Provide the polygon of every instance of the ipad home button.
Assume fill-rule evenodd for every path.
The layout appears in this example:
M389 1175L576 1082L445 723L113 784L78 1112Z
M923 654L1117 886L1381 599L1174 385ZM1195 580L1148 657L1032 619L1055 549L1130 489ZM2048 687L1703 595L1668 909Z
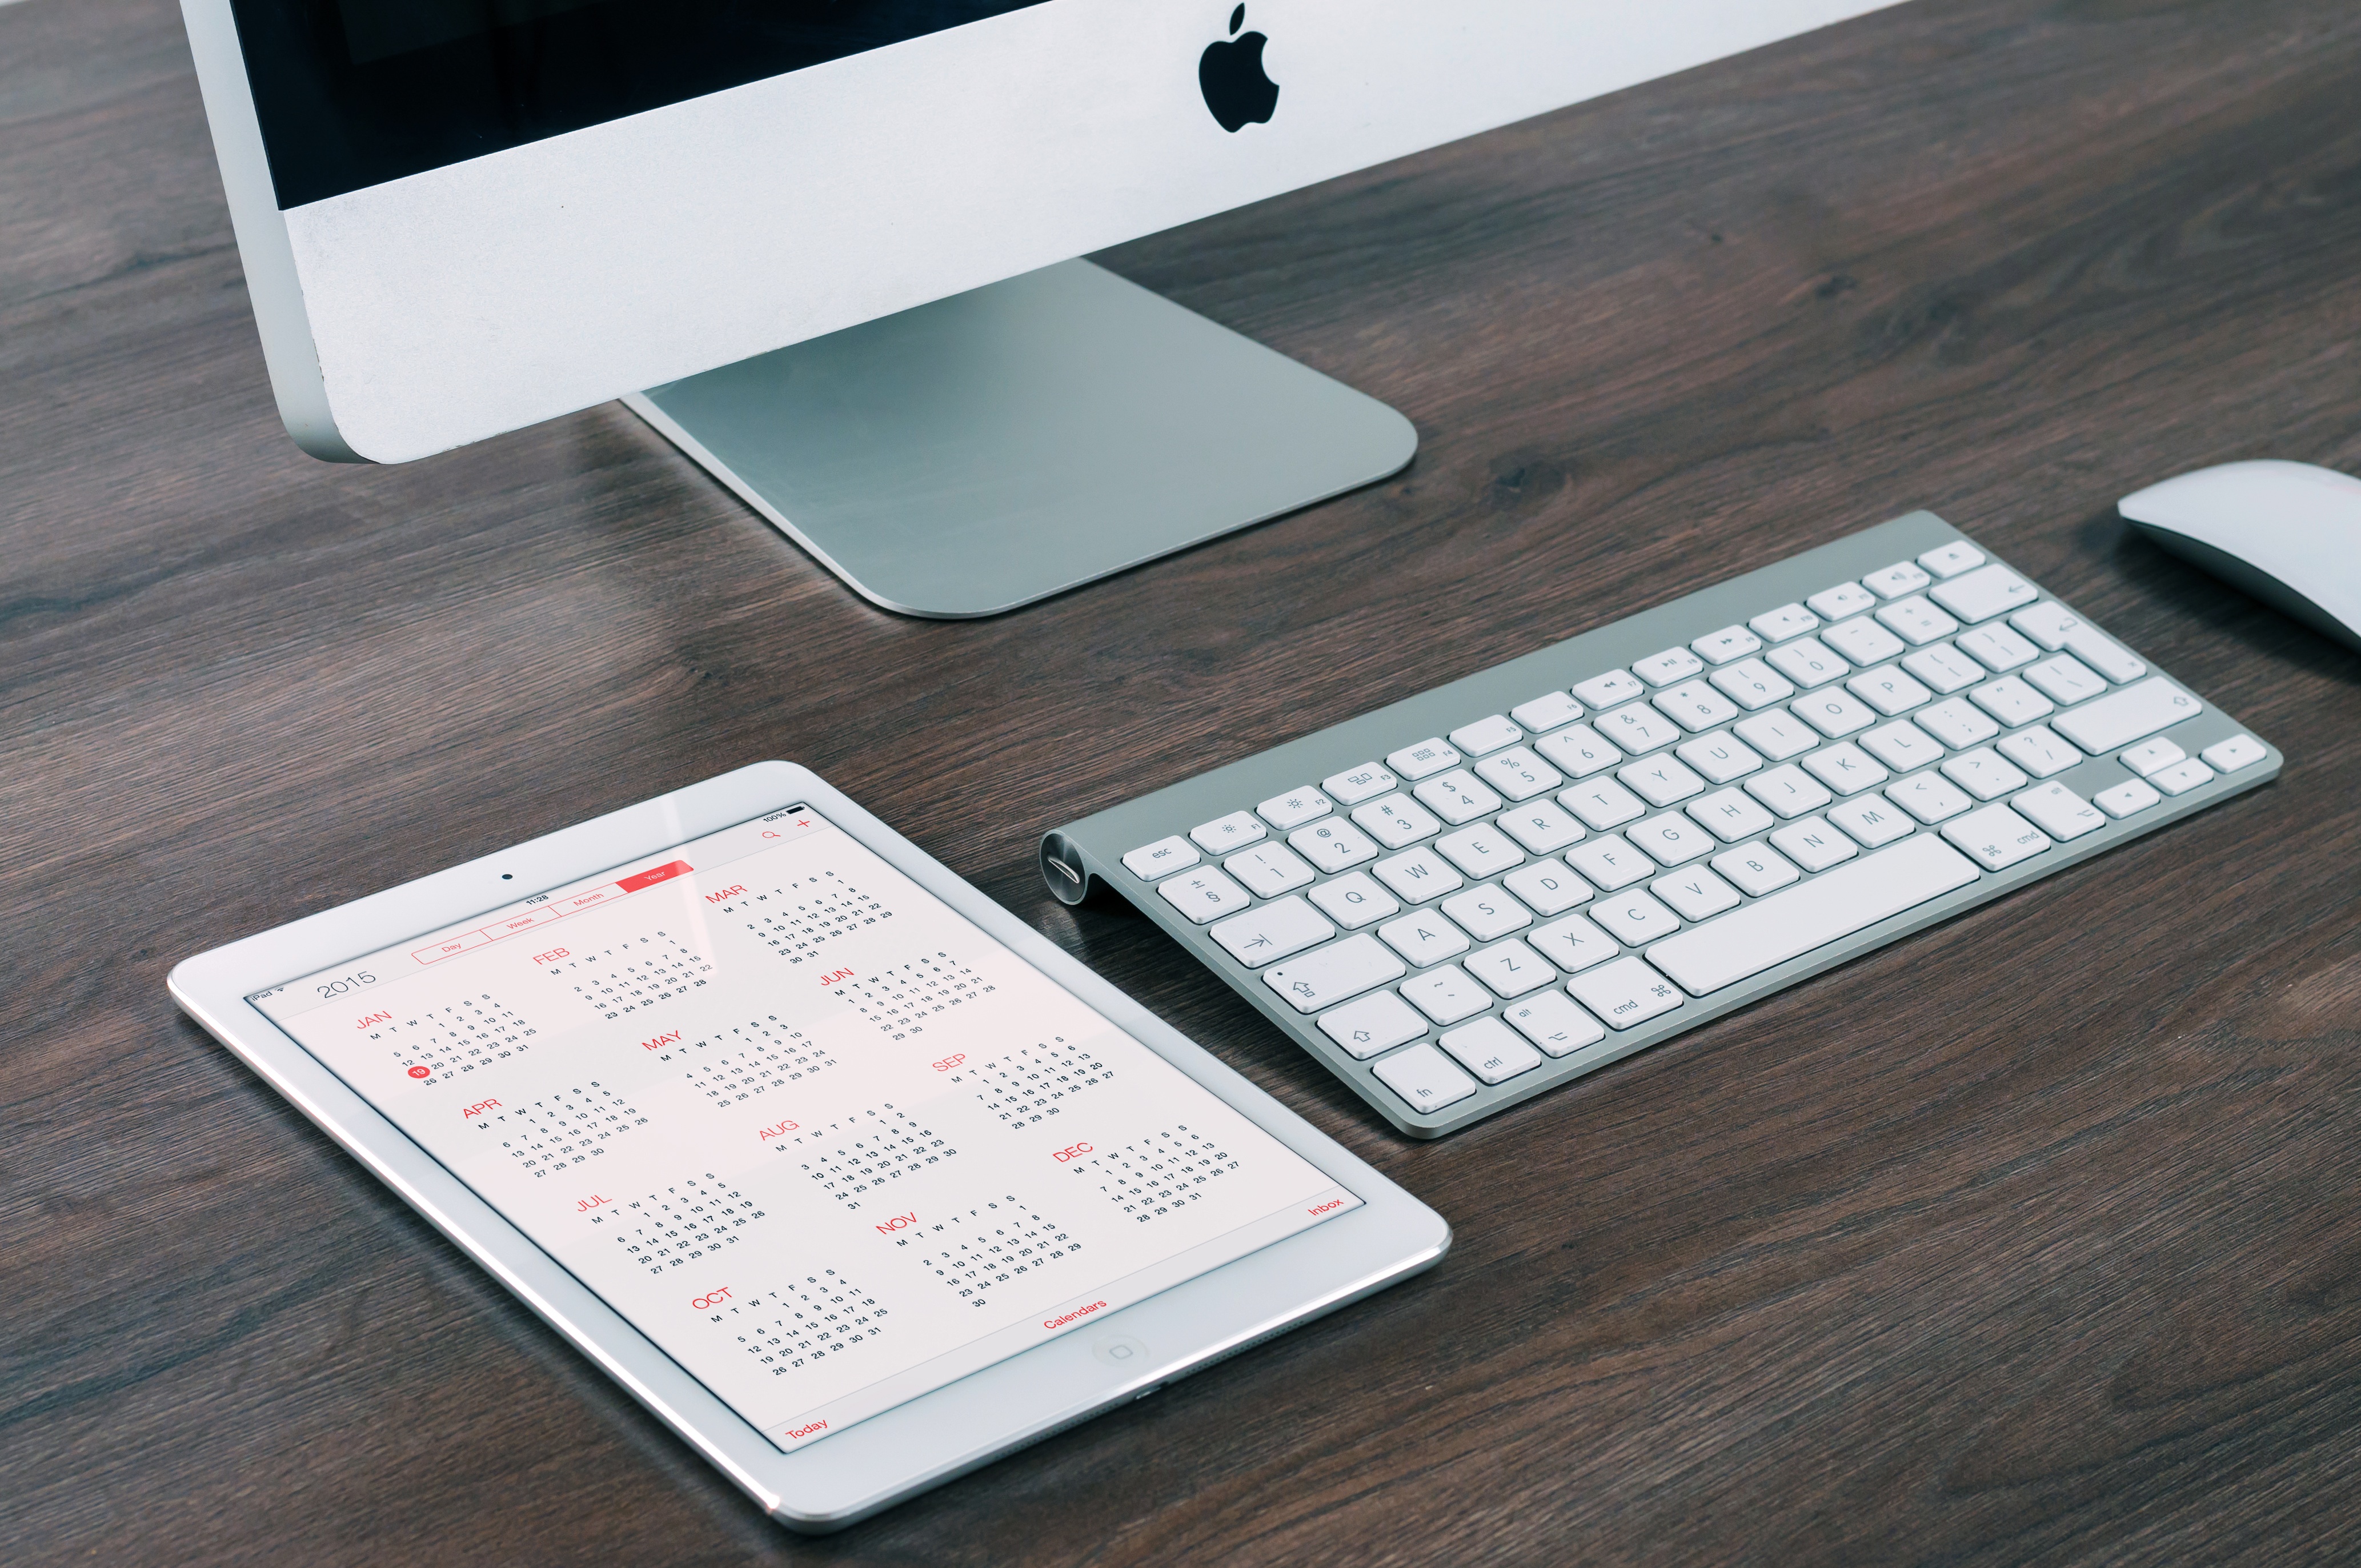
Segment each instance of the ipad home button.
M1104 1336L1093 1343L1092 1352L1096 1358L1112 1366L1127 1369L1143 1367L1148 1360L1148 1348L1139 1340L1125 1335Z

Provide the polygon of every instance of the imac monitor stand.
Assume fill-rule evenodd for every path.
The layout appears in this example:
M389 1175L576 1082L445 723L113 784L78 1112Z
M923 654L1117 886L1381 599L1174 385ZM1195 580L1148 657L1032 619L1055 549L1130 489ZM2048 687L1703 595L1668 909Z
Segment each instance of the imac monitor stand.
M871 602L906 614L947 619L996 614L1358 487L1403 468L1417 447L1412 424L1391 408L1086 261L1076 258L626 397L622 400Z
M1108 246L1877 8L1890 0L182 0L272 387L291 434L322 458L405 462L620 397L874 602L911 614L992 614L1381 477L1410 460L1410 423L1382 405L1074 258Z

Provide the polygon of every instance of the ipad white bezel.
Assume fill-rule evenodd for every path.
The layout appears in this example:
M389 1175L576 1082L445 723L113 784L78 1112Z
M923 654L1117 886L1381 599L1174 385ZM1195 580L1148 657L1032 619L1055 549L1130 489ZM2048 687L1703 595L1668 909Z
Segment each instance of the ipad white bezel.
M1433 1265L1451 1243L1445 1222L803 767L772 761L741 769L192 957L173 969L169 988L181 1008L782 1523L805 1530L833 1530ZM270 987L796 803L808 805L1359 1198L1364 1205L795 1452L785 1453L245 999ZM1097 1349L1121 1338L1146 1351L1123 1363L1101 1358Z

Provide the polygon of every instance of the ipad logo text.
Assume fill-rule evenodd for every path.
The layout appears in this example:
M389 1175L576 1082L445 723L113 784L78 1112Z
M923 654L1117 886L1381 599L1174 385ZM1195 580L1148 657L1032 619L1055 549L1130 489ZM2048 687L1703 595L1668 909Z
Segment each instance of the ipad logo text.
M824 1431L829 1424L824 1419L801 1427L789 1429L785 1435L791 1439L799 1439Z
M660 1035L654 1038L640 1042L643 1050L658 1050L668 1045L676 1043L682 1038L682 1030L675 1029Z
M392 1015L390 1012L380 1011L368 1015L357 1021L355 1027L358 1029L367 1029L378 1024L390 1021Z

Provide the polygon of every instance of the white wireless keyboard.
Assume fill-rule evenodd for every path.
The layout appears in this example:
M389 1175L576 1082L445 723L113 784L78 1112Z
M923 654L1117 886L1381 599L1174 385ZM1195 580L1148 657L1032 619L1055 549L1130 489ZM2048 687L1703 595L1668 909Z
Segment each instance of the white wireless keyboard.
M1408 1134L1441 1135L2279 774L2281 755L1932 514L1920 511L1144 796L1045 836L1044 879L1069 904L1103 883L1128 898Z

